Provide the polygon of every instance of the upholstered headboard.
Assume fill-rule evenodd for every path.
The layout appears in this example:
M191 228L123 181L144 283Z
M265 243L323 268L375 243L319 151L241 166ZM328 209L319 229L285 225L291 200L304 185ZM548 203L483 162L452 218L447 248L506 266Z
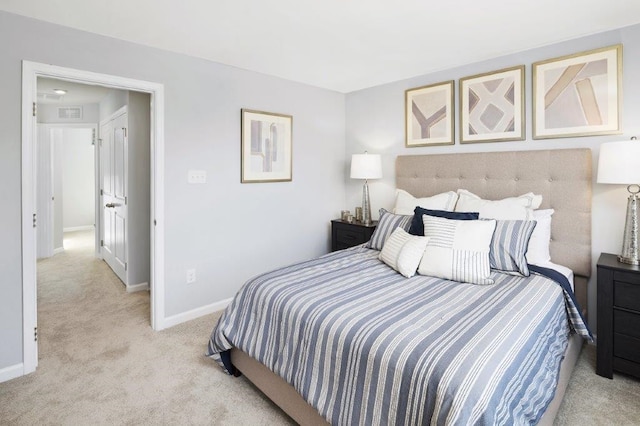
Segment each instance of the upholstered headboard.
M552 208L556 211L553 216L550 248L552 261L570 268L583 279L576 279L576 295L583 309L586 308L586 280L591 274L591 210L592 188L592 162L590 149L549 150L425 155L398 156L396 160L396 186L419 198L461 188L466 189L486 199L500 199L532 192L543 195L542 209Z

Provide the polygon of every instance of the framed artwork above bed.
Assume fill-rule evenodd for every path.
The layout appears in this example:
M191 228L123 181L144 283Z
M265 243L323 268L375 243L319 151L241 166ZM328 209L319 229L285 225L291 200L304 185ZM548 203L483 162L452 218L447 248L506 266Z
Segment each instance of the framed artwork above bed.
M508 141L525 140L524 89L524 65L514 67L477 75L462 78L459 83L460 107L460 143L468 143Z
M405 123L406 147L434 146L454 144L454 81L449 81L405 90Z
M241 183L285 182L292 181L292 116L281 114L242 109L241 114Z
M622 87L622 44L533 63L533 138L537 139L616 134L621 132L620 118Z

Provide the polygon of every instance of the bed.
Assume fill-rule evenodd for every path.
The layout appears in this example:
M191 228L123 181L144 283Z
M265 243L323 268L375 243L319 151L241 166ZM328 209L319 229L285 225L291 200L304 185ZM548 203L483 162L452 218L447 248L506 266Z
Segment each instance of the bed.
M249 282L224 313L221 323L235 316L243 327L213 331L208 353L233 373L242 373L299 424L398 424L429 423L448 424L509 422L516 418L509 410L541 424L552 424L583 342L578 324L569 325L566 317L579 316L569 308L579 306L586 315L586 287L591 268L591 152L587 149L403 156L396 159L396 186L419 198L464 188L486 199L500 199L530 192L543 195L542 208L553 208L551 260L573 271L575 298L572 303L567 294L545 278L535 274L523 285L518 277L491 274L500 285L455 287L462 296L452 305L438 308L439 298L429 298L429 292L448 291L454 283L426 277L406 281L380 263L371 249L356 247L265 274ZM554 300L535 326L521 321L543 308L531 307L528 315L504 305L499 308L501 323L473 328L472 300L482 305L481 293L494 292L493 300L532 300L527 291L545 293L540 300ZM336 323L355 323L366 302L351 297L354 287L367 290L375 312L362 314L369 319L388 311L360 328L347 329ZM448 343L448 336L466 336L469 342L481 334L486 337L475 346L463 346L466 356L447 351L458 343ZM520 370L505 361L514 358L504 353L530 354L531 371ZM320 298L329 306L330 299L348 300L353 304L344 308L308 308ZM422 377L423 372L406 361L417 357L423 368L439 371L435 384ZM422 337L405 340L387 330L413 330ZM332 323L333 331L314 331L314 323ZM279 323L271 334L259 321ZM247 338L244 331L257 327L258 337ZM307 291L307 296L288 303L290 296ZM377 351L384 339L393 349ZM557 324L551 331L541 325L552 320ZM501 345L520 339L517 349ZM387 321L387 328L378 330L371 325ZM256 306L244 305L252 297L260 301ZM570 335L561 345L555 337L559 335ZM536 375L536 381L512 379ZM310 352L300 353L300 346L311 347ZM297 310L308 314L300 318L293 315ZM268 282L274 283L278 290L262 285ZM524 404L518 398L522 393L528 395ZM425 325L419 322L425 317L431 318ZM414 401L403 397L410 391ZM476 363L476 359L488 359L486 363ZM319 354L329 352L329 357L321 358ZM409 375L402 369L415 369ZM438 361L423 361L436 356ZM457 363L458 373L450 366ZM418 307L429 306L424 313ZM456 333L441 330L454 328Z

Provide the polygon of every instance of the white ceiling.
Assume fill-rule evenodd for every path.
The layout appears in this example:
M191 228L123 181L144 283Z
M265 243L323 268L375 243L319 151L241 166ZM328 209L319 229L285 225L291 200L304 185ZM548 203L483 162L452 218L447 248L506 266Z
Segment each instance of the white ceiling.
M342 92L347 92L423 74L640 22L640 0L634 0L382 0L134 0L89 1L85 0L0 0L0 9L46 21L222 63Z
M42 78L38 78L37 84L38 100L39 103L48 104L77 105L97 103L109 93L112 89L106 87L83 84L79 84L61 80ZM60 89L67 90L66 94L61 96L54 93L54 89Z

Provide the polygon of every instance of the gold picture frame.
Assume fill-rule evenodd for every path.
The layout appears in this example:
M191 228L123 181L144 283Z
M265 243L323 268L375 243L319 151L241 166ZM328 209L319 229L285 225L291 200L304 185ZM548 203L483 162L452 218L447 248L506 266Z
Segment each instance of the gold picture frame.
M289 115L245 109L241 109L241 183L292 182L292 131L293 117Z
M525 65L520 65L512 67L471 76L460 79L459 83L460 133L460 144L472 143L512 141L524 140L526 127L525 118Z
M414 147L450 145L455 144L454 135L455 130L454 119L454 80L443 82L405 90L405 147Z
M532 65L533 73L533 139L539 139L621 134L622 64L622 43L611 46L537 62Z

